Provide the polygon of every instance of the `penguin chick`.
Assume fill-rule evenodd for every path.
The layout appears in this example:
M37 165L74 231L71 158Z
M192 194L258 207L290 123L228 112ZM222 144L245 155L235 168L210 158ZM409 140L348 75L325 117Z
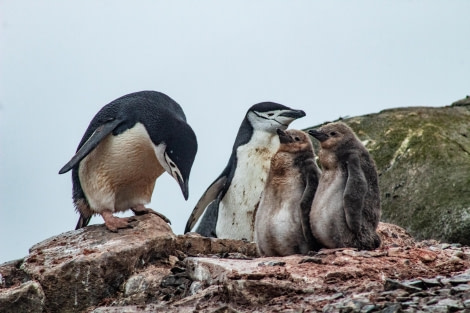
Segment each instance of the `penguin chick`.
M322 173L310 213L310 223L313 234L320 244L327 248L353 247L359 249L371 250L380 246L381 241L376 231L381 213L379 189L376 167L374 162L367 150L350 127L341 122L327 124L316 131L311 129L308 133L320 141L319 161L322 168Z
M191 127L187 124L185 115L179 104L165 94L153 91L142 91L123 96L106 105L94 116L78 146L76 154L58 173L62 174L72 170L73 202L80 216L76 229L87 226L92 216L97 213L102 216L108 229L114 232L121 228L132 227L128 224L133 218L120 218L113 216L113 212L121 212L130 209L137 215L154 212L168 222L168 218L144 206L150 202L156 180L166 170L178 183L186 200L188 196L188 182L191 169L197 150L197 139Z
M227 165L220 176L209 186L196 205L186 225L185 232L190 232L204 211L206 211L196 231L204 236L232 239L245 239L253 242L255 212L260 200L260 196L265 184L270 165L270 160L279 148L279 138L276 133L277 128L285 130L292 121L305 115L304 111L292 109L283 105L271 102L264 102L253 105L247 112L242 122L235 140L230 158Z
M295 254L307 254L309 251L319 249L310 229L309 216L311 206L321 173L315 161L315 156L311 140L305 132L292 129L285 131L277 130L280 141L280 146L277 152L272 158L270 170L257 212L255 223L255 239L260 255L267 256L285 256Z

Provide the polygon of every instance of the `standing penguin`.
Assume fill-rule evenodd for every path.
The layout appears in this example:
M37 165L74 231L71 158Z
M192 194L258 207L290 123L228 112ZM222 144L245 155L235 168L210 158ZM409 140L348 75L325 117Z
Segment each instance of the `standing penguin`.
M102 216L108 229L114 232L121 228L130 227L129 222L134 218L120 218L113 216L113 212L120 212L130 209L137 215L153 212L169 222L163 215L144 207L150 201L156 180L166 170L179 184L185 199L188 199L188 181L191 169L197 150L197 142L195 134L187 122L182 108L172 99L165 94L153 91L142 91L123 96L104 106L93 118L78 146L76 154L58 173L62 174L72 170L73 195L74 204L80 216L76 229L87 226L92 216L97 213Z
M293 129L285 131L277 130L280 141L279 151L272 157L270 170L256 215L255 226L255 240L260 255L267 256L285 256L295 254L307 254L309 251L319 249L310 229L309 216L312 203L318 184L321 172L316 163L314 150L309 136L303 131Z
M285 130L292 121L305 115L304 111L292 109L283 105L271 102L264 102L253 105L247 112L242 122L237 135L228 164L219 177L209 186L196 205L186 225L185 232L190 232L205 209L206 211L196 231L204 236L234 239L245 239L253 242L255 214L270 166L270 160L279 148L279 138L276 133L277 128Z
M320 141L319 161L322 167L322 173L312 206L310 216L311 227L313 234L320 244L327 248L353 247L359 249L371 250L380 246L381 241L376 231L381 213L379 189L376 167L374 162L367 150L357 137L351 128L342 122L328 123L316 131L311 129L308 133Z

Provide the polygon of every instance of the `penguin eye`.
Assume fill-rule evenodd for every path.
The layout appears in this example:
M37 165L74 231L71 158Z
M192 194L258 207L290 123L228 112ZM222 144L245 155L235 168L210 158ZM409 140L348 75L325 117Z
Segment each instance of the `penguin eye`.
M175 167L177 166L172 162L170 162L169 165L174 168Z
M268 113L267 115L271 117L272 115L273 117L274 113Z
M333 131L331 132L330 133L331 136L335 136L337 133Z
M300 138L298 137L293 138L296 140L294 141L300 141Z

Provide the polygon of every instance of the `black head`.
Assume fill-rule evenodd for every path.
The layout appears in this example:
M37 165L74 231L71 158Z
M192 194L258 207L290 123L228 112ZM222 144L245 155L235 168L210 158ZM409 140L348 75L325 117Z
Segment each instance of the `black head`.
M187 201L189 194L188 184L190 172L197 152L197 141L196 136L191 127L183 121L180 121L178 126L172 128L172 132L169 132L160 144L156 146L157 157L164 168L178 183L183 193L184 197Z
M274 133L278 128L282 129L286 129L292 121L298 118L304 117L306 115L304 111L292 109L286 106L277 103L271 102L263 102L254 105L249 109L246 116L248 120L254 129L266 130Z

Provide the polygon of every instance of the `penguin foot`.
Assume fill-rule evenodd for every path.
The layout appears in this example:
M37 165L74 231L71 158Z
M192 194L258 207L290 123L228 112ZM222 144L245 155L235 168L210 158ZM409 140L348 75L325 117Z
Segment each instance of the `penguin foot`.
M119 230L117 229L133 228L133 226L129 224L137 219L133 218L135 217L127 217L119 218L114 216L111 211L105 211L101 213L101 214L105 222L106 227L112 232L116 232Z
M165 216L164 215L149 208L147 208L143 205L139 205L131 209L134 213L134 214L138 216L146 214L154 214L158 216L162 219L167 223L171 225L171 221Z

